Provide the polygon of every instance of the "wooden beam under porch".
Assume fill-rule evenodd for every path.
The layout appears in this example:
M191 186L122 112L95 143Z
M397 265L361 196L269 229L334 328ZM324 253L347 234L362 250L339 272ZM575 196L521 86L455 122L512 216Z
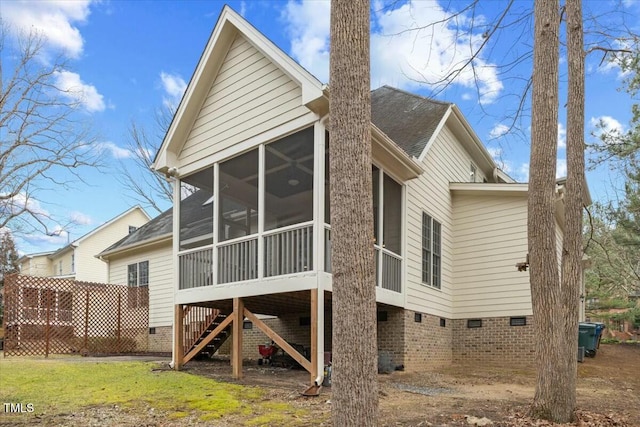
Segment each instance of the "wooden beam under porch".
M174 360L178 361L174 367L178 369L194 357L203 349L220 333L228 330L231 334L231 359L232 377L242 378L242 341L244 318L248 320L278 346L309 372L311 384L319 380L324 368L324 335L325 317L324 306L331 307L331 292L324 292L324 297L320 299L317 288L309 291L302 291L280 294L275 294L200 303L196 306L188 306L176 305L176 324L183 324L183 328L177 328L173 337L177 340L179 334L188 335L188 330L185 334L184 316L192 310L215 310L215 312L225 313L226 317L214 329L213 326L199 339L198 343L188 349L183 346L174 346ZM309 360L299 352L259 317L255 313L278 316L279 317L294 314L304 317L306 312L310 322L308 332L310 349ZM178 317L182 313L182 319L178 323ZM330 311L327 316L330 320Z

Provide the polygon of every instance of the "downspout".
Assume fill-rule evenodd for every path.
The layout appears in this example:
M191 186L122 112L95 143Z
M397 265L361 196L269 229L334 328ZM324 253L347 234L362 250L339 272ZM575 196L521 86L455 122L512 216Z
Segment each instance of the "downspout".
M318 241L322 240L323 244L317 246L322 249L322 265L318 264L317 268L324 271L324 267L326 250L324 246L325 241L324 214L325 209L324 204L324 169L324 152L326 145L325 132L330 115L326 115L320 122L318 129L319 137L323 142L316 152L319 156L319 162L322 167L318 172L323 178L317 180L319 189L322 184L322 188L318 196L318 209L317 216L322 219L316 222L320 230L318 233L319 237ZM323 384L324 376L324 325L325 321L324 314L324 283L322 278L320 278L320 270L316 275L317 289L317 312L316 316L318 324L317 326L316 349L317 355L317 368L318 375L314 382L317 388Z

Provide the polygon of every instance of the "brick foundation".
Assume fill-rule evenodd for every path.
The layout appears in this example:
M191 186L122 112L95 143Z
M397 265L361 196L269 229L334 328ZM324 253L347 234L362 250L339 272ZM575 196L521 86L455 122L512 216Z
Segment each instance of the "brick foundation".
M429 367L442 366L454 363L487 363L492 364L505 363L523 365L531 364L534 360L534 333L532 316L525 316L526 326L510 326L511 317L482 318L482 327L470 328L466 325L469 319L448 319L391 306L379 305L378 310L377 334L379 356L393 368L402 365L406 371L416 371ZM310 336L309 313L295 313L272 319L264 319L265 323L288 342L310 347ZM260 358L258 345L270 343L270 339L254 325L251 329L243 329L243 359L256 360ZM172 327L155 327L155 334L149 334L149 352L172 352ZM326 311L325 316L325 351L331 351L332 329L331 311ZM229 337L217 354L230 355L231 340Z
M453 320L453 363L471 362L527 365L534 362L534 329L532 316L520 316L526 318L526 326L510 326L510 317L482 318L482 327L468 328L468 319L459 319Z
M453 346L452 342L453 338L452 331L453 329L451 320L423 313L415 312L408 310L404 310L405 330L405 358L404 363L406 371L416 371L426 367L441 366L450 364L452 360ZM421 322L416 321L416 313L420 318ZM441 321L445 322L443 327Z
M426 367L439 366L450 364L452 359L452 326L450 320L444 318L445 326L440 326L440 317L389 306L378 309L378 351L382 362L389 358L392 367L403 366L406 371L416 371Z
M161 327L155 327L155 333L153 334L149 333L148 338L148 351L155 353L172 353L173 331L172 326L163 326Z

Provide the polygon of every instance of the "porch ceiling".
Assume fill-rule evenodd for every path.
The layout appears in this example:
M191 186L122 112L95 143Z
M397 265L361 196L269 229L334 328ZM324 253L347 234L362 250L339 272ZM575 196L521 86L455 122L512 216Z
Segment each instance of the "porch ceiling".
M310 312L310 291L296 291L273 294L245 297L243 299L244 304L247 309L255 314L260 314L276 316L280 316L293 313L303 313ZM192 305L211 307L219 309L224 313L229 313L233 311L233 299L221 300L197 303ZM331 292L324 292L325 309L329 310L331 307Z

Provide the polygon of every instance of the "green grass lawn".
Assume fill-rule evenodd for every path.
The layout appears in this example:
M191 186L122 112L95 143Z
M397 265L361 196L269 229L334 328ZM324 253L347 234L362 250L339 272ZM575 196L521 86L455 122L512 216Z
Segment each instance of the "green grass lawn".
M184 417L196 417L201 421L211 421L224 417L231 417L246 425L296 425L295 420L305 416L304 411L296 408L285 402L275 402L264 398L264 391L260 388L225 383L185 373L158 369L158 364L145 362L90 362L59 359L46 360L30 359L0 359L0 402L33 403L36 415L49 416L76 411L84 407L109 406L117 405L136 412L152 408L165 412L169 419L177 420ZM24 414L19 417L29 417L35 414Z

